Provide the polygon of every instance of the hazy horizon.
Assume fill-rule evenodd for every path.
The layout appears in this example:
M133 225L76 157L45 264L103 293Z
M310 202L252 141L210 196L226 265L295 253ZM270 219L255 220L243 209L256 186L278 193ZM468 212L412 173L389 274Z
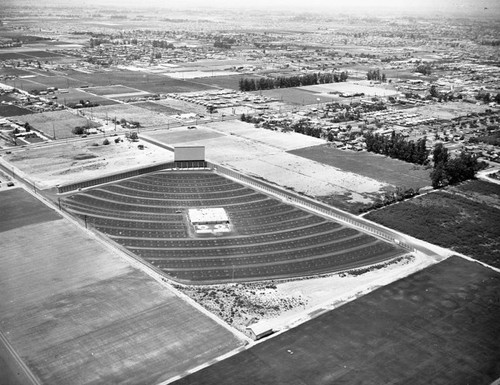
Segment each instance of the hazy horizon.
M349 12L369 13L371 12L393 14L391 13L412 14L483 14L490 17L500 16L500 1L496 0L421 0L417 2L406 0L281 0L254 0L250 1L228 0L170 0L166 1L158 0L144 0L139 3L135 0L54 0L39 4L31 0L21 1L7 0L6 3L14 6L27 3L35 3L39 5L49 7L54 5L85 7L101 7L106 8L110 7L123 8L164 8L187 9L193 8L246 9L294 11L338 13Z

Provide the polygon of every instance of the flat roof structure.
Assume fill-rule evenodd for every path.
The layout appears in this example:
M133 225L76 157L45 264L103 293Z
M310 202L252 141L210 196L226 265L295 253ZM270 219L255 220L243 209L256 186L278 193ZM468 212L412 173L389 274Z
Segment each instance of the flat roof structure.
M200 209L188 209L188 216L190 221L193 225L200 224L229 223L229 218L226 212L223 208L204 208Z

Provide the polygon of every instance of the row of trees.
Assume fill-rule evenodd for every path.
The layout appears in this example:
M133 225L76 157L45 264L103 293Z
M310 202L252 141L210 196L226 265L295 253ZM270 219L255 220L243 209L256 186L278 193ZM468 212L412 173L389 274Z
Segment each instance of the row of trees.
M218 40L214 42L214 47L217 48L227 49L231 49L231 44L228 43L224 41L223 41Z
M174 44L168 41L164 40L152 40L151 45L156 48L173 49L175 48Z
M431 75L432 71L430 64L426 63L428 64L420 64L416 67L415 72L417 72L427 76Z
M401 187L397 187L395 191L391 192L387 192L379 197L372 203L363 206L358 209L358 213L362 213L381 208L404 200L409 199L419 194L419 190L417 189Z
M90 40L89 42L90 48L93 48L98 46L102 44L108 43L109 45L110 41L109 38L101 38L97 37L95 38L90 38Z
M291 130L295 131L294 132L313 137L320 138L321 138L322 134L322 129L321 127L312 125L310 121L304 120L300 120L302 121L294 122L286 129L283 131Z
M263 78L257 79L241 78L239 82L239 87L240 91L245 91L266 90L280 88L286 88L320 84L324 84L336 82L344 82L348 79L348 75L346 71L339 73L313 73L301 75L296 75L288 77L282 76L275 78Z
M367 73L367 80L374 80L384 82L386 82L386 77L385 73L381 73L379 68L375 70L369 70Z
M484 164L478 162L477 157L463 151L461 152L459 156L452 158L449 155L448 149L444 147L442 143L439 143L434 146L433 155L434 168L430 175L433 188L438 188L459 183L474 178L477 171L484 167Z
M364 133L367 151L381 154L408 162L422 165L427 163L429 152L426 148L426 138L419 139L417 142L411 141L407 141L401 134L397 134L393 131L390 136L377 134L370 132Z
M262 118L258 116L255 116L242 114L240 117L241 121L252 123L257 125L262 123L262 127L266 129L278 130L278 126L281 128L282 132L287 132L291 131L295 132L312 137L321 138L323 134L322 128L305 119L295 122L284 122L282 121L275 125L276 122L266 121Z
M82 108L96 107L99 106L99 103L88 100L83 100L83 99L76 103L67 103L66 105L67 107L75 109Z
M498 104L500 104L500 93L495 94L497 95L492 95L494 94L488 92L480 91L476 96L475 98L478 100L482 101L486 104L491 103L489 102L494 102Z
M487 134L475 137L469 138L469 142L472 143L483 143L495 146L500 146L500 132L492 132Z

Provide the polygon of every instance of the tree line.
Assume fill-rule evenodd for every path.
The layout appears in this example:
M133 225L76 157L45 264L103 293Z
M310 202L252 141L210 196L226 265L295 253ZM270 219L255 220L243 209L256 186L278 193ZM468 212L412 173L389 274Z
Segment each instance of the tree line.
M500 130L499 132L495 132L489 133L488 134L475 137L469 138L469 142L477 144L478 143L483 143L495 146L500 146Z
M430 64L426 63L428 64L420 64L415 68L415 72L417 72L427 76L431 75L432 71Z
M434 167L430 175L433 188L438 188L459 183L474 178L476 173L485 166L484 162L479 163L477 157L463 151L457 157L451 158L447 149L441 142L435 145L433 152L433 157Z
M247 91L266 90L280 88L286 88L321 84L325 84L337 82L345 82L348 78L348 73L344 71L340 73L314 73L290 76L288 77L282 76L275 78L265 78L263 77L258 79L248 78L241 78L239 82L239 91Z
M305 135L313 137L319 138L323 137L323 131L321 127L314 125L306 119L302 119L302 120L294 122L280 122L279 126L283 132L287 132L291 131ZM240 115L240 120L245 122L252 123L257 125L262 123L262 128L268 129L277 130L277 126L271 121L267 121L262 118L258 116L246 115L244 113Z
M426 137L420 139L416 142L412 141L408 141L400 134L396 134L393 130L391 136L376 134L369 132L364 134L367 151L377 153L408 162L422 165L427 163L429 152L426 148Z
M380 69L377 69L373 70L369 70L367 73L367 80L374 80L384 82L386 82L386 74L380 72Z
M173 49L175 48L174 44L168 41L164 40L152 40L151 42L152 46L156 48L169 49Z

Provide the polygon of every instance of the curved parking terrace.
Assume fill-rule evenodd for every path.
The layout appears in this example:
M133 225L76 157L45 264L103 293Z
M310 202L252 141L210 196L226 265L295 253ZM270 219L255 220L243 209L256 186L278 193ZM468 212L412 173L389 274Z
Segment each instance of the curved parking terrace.
M170 278L179 282L201 284L296 277L342 270L376 263L404 253L402 249L369 235L288 204L209 171L162 171L95 188L64 198L62 202L65 210L82 219L90 226L105 234L111 239L160 270ZM187 212L189 208L211 208L224 208L230 219L231 232L222 234L196 234L188 219Z

